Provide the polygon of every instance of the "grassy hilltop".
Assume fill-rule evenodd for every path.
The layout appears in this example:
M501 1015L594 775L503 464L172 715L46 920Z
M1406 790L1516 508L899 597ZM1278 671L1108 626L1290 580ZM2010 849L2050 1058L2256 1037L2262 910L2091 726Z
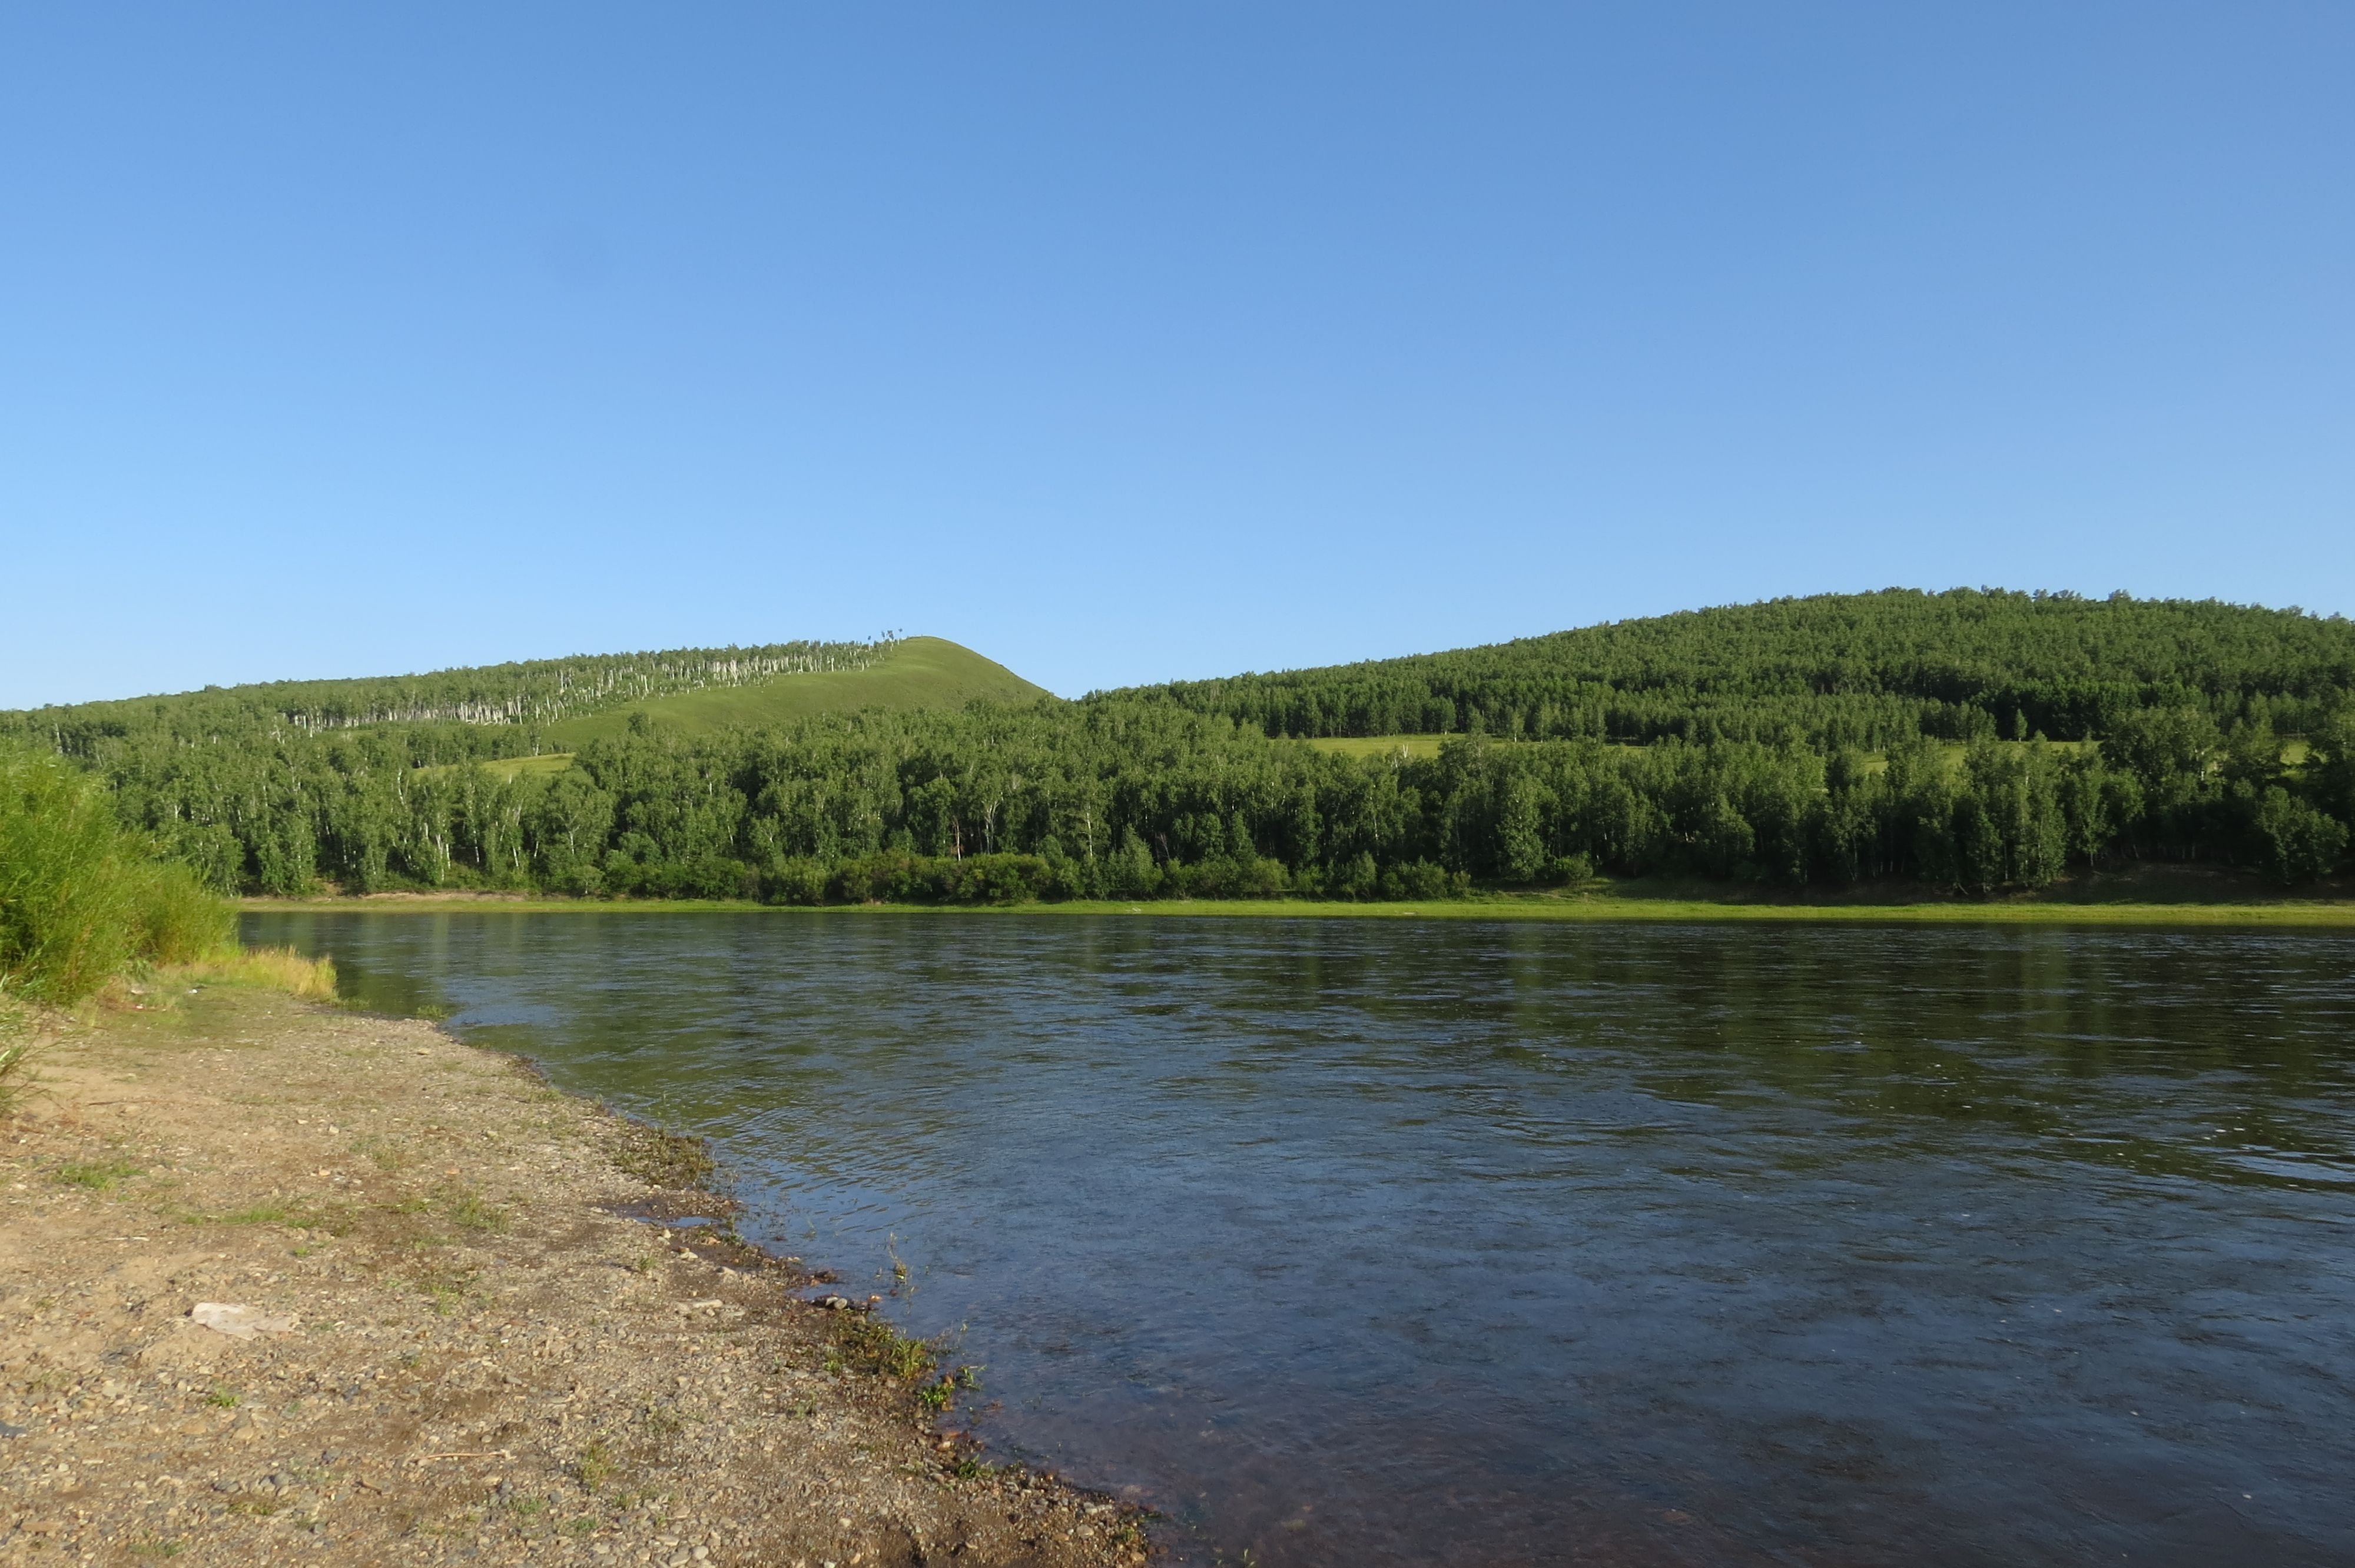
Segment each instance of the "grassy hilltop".
M549 748L531 755L489 758L482 764L501 777L544 776L568 768L580 747L628 736L634 722L650 723L676 736L709 735L732 728L751 730L784 726L816 715L868 710L903 712L932 708L960 708L972 702L1023 702L1051 697L1051 694L975 652L943 638L918 637L897 640L880 661L862 667L780 675L756 683L666 694L538 727L534 743Z
M549 725L541 733L549 747L570 751L590 741L626 734L633 715L640 715L686 734L707 734L729 727L762 728L786 725L818 715L872 709L901 711L927 708L959 708L971 702L1024 702L1051 695L1047 691L972 650L936 636L897 639L879 661L862 667L786 675L751 684L669 694Z

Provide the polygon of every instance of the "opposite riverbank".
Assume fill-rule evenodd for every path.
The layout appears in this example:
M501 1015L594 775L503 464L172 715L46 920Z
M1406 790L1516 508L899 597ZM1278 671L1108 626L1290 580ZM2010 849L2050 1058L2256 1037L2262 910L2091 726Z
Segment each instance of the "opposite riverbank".
M11 1326L0 1361L0 1557L12 1561L389 1563L559 1563L877 1568L940 1561L1067 1568L1141 1563L1145 1540L1134 1513L1046 1479L988 1466L955 1432L963 1385L858 1301L806 1299L825 1280L734 1240L695 1144L643 1128L549 1088L513 1059L468 1046L421 1022L369 1017L254 987L147 982L83 1020L40 1018L34 1084L0 1124L0 1292Z
M1674 896L1495 895L1415 903L1356 903L1304 899L1103 901L1080 900L995 905L890 903L794 906L729 900L592 899L509 894L397 894L307 898L245 898L238 906L248 912L492 913L591 916L602 913L748 913L785 917L850 917L886 913L996 917L1154 916L1179 918L1436 919L1604 924L1669 922L1905 924L2233 927L2355 927L2355 899L2204 900L1930 899L1911 902L1734 900Z

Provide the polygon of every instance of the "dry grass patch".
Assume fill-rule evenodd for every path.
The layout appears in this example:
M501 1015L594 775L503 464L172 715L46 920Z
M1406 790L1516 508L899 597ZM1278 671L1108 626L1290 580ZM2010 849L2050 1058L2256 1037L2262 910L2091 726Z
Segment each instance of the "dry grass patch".
M169 972L176 978L218 983L257 985L282 991L299 998L332 1001L336 996L335 967L330 958L308 959L290 947L240 949L173 968Z

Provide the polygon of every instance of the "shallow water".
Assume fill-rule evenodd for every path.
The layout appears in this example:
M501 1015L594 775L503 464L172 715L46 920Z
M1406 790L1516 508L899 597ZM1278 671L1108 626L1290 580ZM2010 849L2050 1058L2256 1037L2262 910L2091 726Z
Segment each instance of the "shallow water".
M2350 1563L2355 1539L2355 939L2337 934L1537 925L872 915L515 914L248 916L246 938L331 952L357 998L391 1012L445 1005L466 1038L530 1054L559 1083L709 1134L738 1177L747 1233L885 1290L894 1255L911 1270L893 1313L920 1332L962 1331L960 1358L986 1364L981 1431L996 1447L1159 1508L1180 1561L1269 1563Z

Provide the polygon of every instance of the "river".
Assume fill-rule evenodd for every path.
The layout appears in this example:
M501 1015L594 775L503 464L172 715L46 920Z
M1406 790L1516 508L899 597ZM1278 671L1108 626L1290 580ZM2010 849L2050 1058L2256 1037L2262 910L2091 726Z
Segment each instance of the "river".
M1268 1565L2355 1563L2355 938L2343 934L1777 926L1631 926L842 912L496 912L249 914L244 938L333 954L352 998L384 1012L442 1012L464 1038L529 1056L558 1084L710 1138L746 1204L744 1234L884 1293L894 1317L986 1370L962 1416L996 1450L1156 1507L1177 1561Z

